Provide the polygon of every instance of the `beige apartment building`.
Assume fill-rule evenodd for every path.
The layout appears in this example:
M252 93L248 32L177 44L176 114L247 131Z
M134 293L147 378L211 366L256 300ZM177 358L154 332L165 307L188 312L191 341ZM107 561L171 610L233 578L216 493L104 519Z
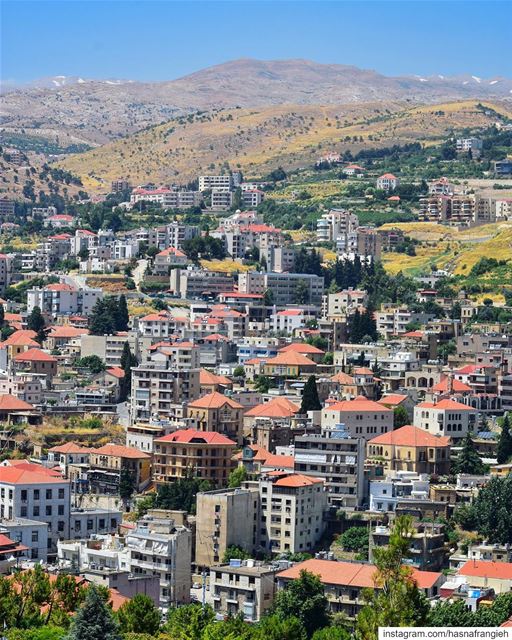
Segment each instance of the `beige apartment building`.
M249 488L223 489L205 492L197 494L196 541L196 553L195 562L197 567L209 567L216 563L220 563L228 546L236 545L251 553L256 547L257 540L259 505L259 491L256 485Z
M210 481L213 485L221 487L226 485L229 474L234 466L232 458L236 446L236 442L219 433L209 432L203 432L191 429L184 429L154 440L153 474L153 480L157 485L186 477L192 473L195 477Z

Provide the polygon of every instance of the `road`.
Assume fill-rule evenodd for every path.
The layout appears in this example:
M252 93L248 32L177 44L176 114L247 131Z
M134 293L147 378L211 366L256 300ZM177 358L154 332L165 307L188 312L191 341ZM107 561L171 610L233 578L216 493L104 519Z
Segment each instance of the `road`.
M135 283L137 289L139 290L139 286L143 279L148 266L148 259L139 259L136 266L132 272L132 276Z

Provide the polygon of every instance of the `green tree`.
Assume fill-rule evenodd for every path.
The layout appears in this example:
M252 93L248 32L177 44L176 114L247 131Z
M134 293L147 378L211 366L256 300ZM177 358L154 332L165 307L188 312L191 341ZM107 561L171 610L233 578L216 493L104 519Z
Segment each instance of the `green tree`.
M312 636L311 640L350 640L352 636L346 629L340 627L332 626L322 628L318 630Z
M121 367L124 372L124 376L121 380L120 387L120 401L123 402L129 397L131 390L132 370L137 364L136 358L132 355L128 341L126 341L123 347L123 351L121 357Z
M126 633L126 632L145 633L152 635L156 634L160 628L161 616L160 612L151 599L147 596L143 594L136 594L135 596L123 604L118 611L117 614L121 632Z
M243 366L242 365L238 365L233 371L233 375L234 377L238 377L245 378L245 370Z
M225 563L229 563L230 560L235 559L245 560L251 557L249 553L241 547L237 545L229 545L226 549L223 555L222 561Z
M510 506L512 502L512 473L505 478L492 477L486 485L482 487L471 505L461 507L455 511L454 520L465 529L471 531L475 530L491 543L512 544L512 510Z
M272 306L274 303L274 296L272 290L268 289L266 289L264 293L264 305L267 306Z
M120 475L119 490L119 495L126 506L132 497L135 490L135 478L133 472L126 468L122 468Z
M498 464L503 464L509 461L512 456L512 435L510 429L510 420L507 412L502 422L500 435L498 440L497 453L497 460Z
M90 355L76 360L75 364L77 367L81 367L89 369L93 374L97 374L102 372L107 368L104 362L98 355Z
M346 551L359 553L364 555L368 555L369 541L369 533L367 527L349 527L340 537L341 546Z
M212 608L206 604L205 608L198 604L190 604L171 609L168 614L168 621L164 627L164 631L169 634L172 640L201 640L204 629L215 620L215 614Z
M239 466L229 474L228 481L228 488L236 488L241 487L242 483L247 479L247 469L243 466Z
M107 300L98 299L93 308L89 320L89 330L92 335L98 335L102 336L107 335L112 335L116 333L116 324Z
M38 334L44 330L45 326L45 321L41 311L40 307L34 306L32 310L27 319L27 329L34 331Z
M309 411L320 410L322 406L319 399L316 381L316 376L310 375L303 389L301 406L299 410L300 414L305 414Z
M10 628L14 625L17 618L17 612L20 606L20 597L13 587L12 582L4 576L0 576L0 629Z
M317 629L327 626L329 619L327 611L328 600L325 596L322 583L319 577L302 569L298 579L291 581L283 590L278 592L272 607L272 613L283 619L295 617L302 623L309 638Z
M4 308L3 304L0 304L0 328L4 326L5 320L5 315Z
M298 305L302 305L310 303L310 297L309 288L305 280L301 279L297 282L294 293L294 303Z
M205 627L202 636L202 640L252 640L253 636L253 627L244 621L242 613L233 617L229 617L219 622L214 622Z
M126 298L124 294L119 296L114 318L116 326L117 331L127 331L129 328L129 315Z
M260 623L255 627L254 640L306 640L307 636L304 627L298 618L290 616L284 619L276 615L266 615L261 619ZM339 640L346 640L344 638Z
M155 508L175 510L184 510L190 513L194 514L196 505L196 493L208 491L213 488L210 481L190 476L188 477L179 479L171 484L165 484L160 486L158 490L155 502Z
M394 429L397 429L406 425L410 423L409 418L406 408L400 405L400 406L394 408L393 412L394 414Z
M412 569L403 564L409 555L410 539L413 534L412 519L408 516L398 516L395 521L390 535L388 547L376 547L373 552L376 569L374 580L375 588L366 590L363 594L365 604L358 614L356 622L356 639L361 640L375 640L378 636L378 628L385 626L422 626L425 621L429 607L427 600L419 590L413 576Z
M88 589L84 603L78 610L73 619L69 634L68 633L67 640L120 640L121 637L118 631L118 627L110 609L106 604L95 585L91 585Z
M453 465L453 470L455 473L476 474L483 474L485 470L485 466L477 452L476 448L472 439L472 435L469 431L462 443L462 448L457 457Z

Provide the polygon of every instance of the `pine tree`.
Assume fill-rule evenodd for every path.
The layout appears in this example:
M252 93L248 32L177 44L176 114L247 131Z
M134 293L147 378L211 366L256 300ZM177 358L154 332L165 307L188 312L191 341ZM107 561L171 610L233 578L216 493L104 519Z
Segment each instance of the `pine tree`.
M321 404L319 399L316 381L316 377L312 374L308 379L304 387L302 397L302 401L300 409L300 414L305 414L309 411L321 409Z
M349 338L350 342L354 344L358 344L363 336L361 329L361 315L358 309L357 309L351 317L349 323Z
M470 433L468 433L463 440L462 447L453 466L454 473L477 474L482 474L485 469L483 462L478 454Z
M77 612L73 619L69 634L66 640L121 640L117 625L110 610L101 597L99 592L95 585L91 585L88 589L84 603Z
M0 328L4 326L5 321L5 317L4 308L2 304L0 304Z
M89 327L91 335L112 335L116 333L116 325L112 314L112 310L109 302L106 300L98 299L93 308L89 321Z
M34 306L32 310L27 319L27 328L34 331L38 333L44 329L45 325L45 321L42 315L40 307Z
M503 464L509 461L512 456L512 435L510 429L510 421L508 413L507 413L504 418L501 429L501 431L498 442L497 453L497 460L498 464Z

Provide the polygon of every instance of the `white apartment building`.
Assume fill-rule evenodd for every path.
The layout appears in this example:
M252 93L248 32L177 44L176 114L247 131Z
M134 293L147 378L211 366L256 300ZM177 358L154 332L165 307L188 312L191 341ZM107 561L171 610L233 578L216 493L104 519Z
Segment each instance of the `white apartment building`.
M436 403L430 402L424 402L420 403L414 407L414 425L426 430L431 434L451 437L454 442L461 440L470 432L476 431L478 416L478 411L469 406L450 399L444 399Z
M382 433L386 433L393 430L393 423L394 415L392 410L374 401L358 395L355 399L329 403L322 409L321 418L322 431L341 429L350 437L368 440Z
M376 321L377 331L387 340L393 337L399 336L404 334L408 331L407 327L410 323L426 321L428 317L422 314L409 311L407 307L403 306L396 306L392 304L383 304L381 310L374 312L374 317Z
M122 354L125 342L128 342L132 354L139 359L141 355L141 338L137 332L131 331L124 335L118 335L100 336L84 334L80 338L80 357L84 357L92 355L97 355L106 363L107 367L120 366Z
M469 137L467 138L461 138L456 140L456 149L458 153L469 152L469 151L474 152L480 153L483 147L483 142L481 139L474 137Z
M222 189L214 188L211 193L211 209L216 210L227 210L232 206L233 202L233 192Z
M84 288L78 289L68 284L61 283L59 284L51 284L41 288L37 287L27 291L27 311L29 315L35 306L39 307L42 313L52 317L60 315L72 315L74 314L88 316L90 315L97 301L103 297L103 291L99 288Z
M362 291L351 289L347 289L336 293L326 295L326 304L324 307L324 316L329 320L337 318L344 318L347 314L356 309L364 308L367 303L368 297L366 291Z
M371 480L369 486L369 507L370 511L383 512L395 512L397 504L409 500L428 500L430 487L429 478L428 474L418 474L414 472L402 471L398 471L389 474L384 480Z
M14 518L10 519L0 519L0 533L7 536L13 541L26 547L25 558L33 560L47 561L48 553L48 523L37 520L33 520L25 518Z
M349 211L340 209L332 209L327 213L322 215L317 222L317 242L329 242L336 243L338 239L356 231L359 226L359 220L357 216Z
M294 553L303 552L313 549L321 539L324 529L324 516L328 503L323 480L315 477L292 473L291 474L268 475L261 478L259 482L260 498L260 547L273 553Z
M165 610L180 604L186 604L190 602L192 550L192 533L187 527L175 525L174 521L170 519L157 518L152 516L145 516L142 520L138 520L136 529L126 535L125 542L129 555L130 570L135 575L158 575L160 582L160 607Z
M167 247L173 247L177 249L182 249L184 242L193 238L199 234L199 227L190 225L183 224L179 222L173 222L165 226L166 238L166 247L161 247L162 249Z
M255 208L263 202L265 193L257 188L252 190L243 190L242 195L242 200L244 207L248 207Z
M210 296L214 296L220 293L233 291L234 285L234 281L231 275L221 272L207 271L196 268L190 267L186 269L175 268L171 270L170 277L170 292L183 298L187 298L198 299Z
M40 540L40 546L46 546L48 555L55 554L57 549L57 539L69 537L70 515L70 482L54 472L30 463L9 466L0 466L0 518L9 520L22 518L28 518L48 524L47 540Z
M12 261L11 256L6 254L0 253L0 293L3 293L8 286L10 285L12 276Z
M304 285L307 299L305 303L313 305L321 305L324 288L324 278L311 274L259 272L252 271L238 274L238 289L240 293L253 294L259 294L263 295L268 290L272 295L274 305L281 306L286 306L302 302L298 300L298 291Z
M221 190L229 191L241 185L241 173L232 173L234 174L218 175L205 175L199 176L199 191L203 192L203 191L216 189Z
M130 203L132 207L141 201L154 203L166 208L188 208L201 205L202 199L202 195L200 191L182 191L165 188L153 189L151 190L138 187L132 191L130 198Z

